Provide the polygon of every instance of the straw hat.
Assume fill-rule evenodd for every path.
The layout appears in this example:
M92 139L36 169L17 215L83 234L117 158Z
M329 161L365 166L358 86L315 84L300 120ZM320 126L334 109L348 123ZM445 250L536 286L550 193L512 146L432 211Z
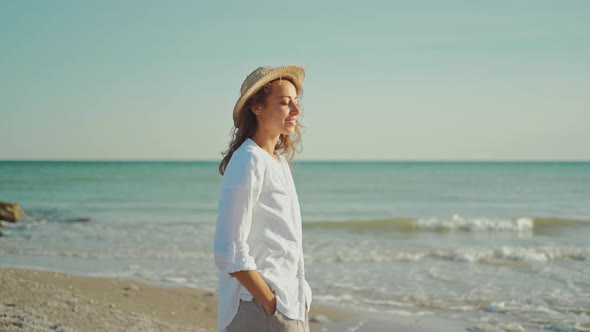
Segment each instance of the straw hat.
M282 78L287 77L292 78L295 83L297 91L300 92L302 88L302 84L305 77L305 71L303 67L295 65L288 65L279 67L263 66L258 68L248 75L244 81L240 89L240 96L235 105L233 112L234 125L236 125L239 113L248 99L267 83L280 77Z

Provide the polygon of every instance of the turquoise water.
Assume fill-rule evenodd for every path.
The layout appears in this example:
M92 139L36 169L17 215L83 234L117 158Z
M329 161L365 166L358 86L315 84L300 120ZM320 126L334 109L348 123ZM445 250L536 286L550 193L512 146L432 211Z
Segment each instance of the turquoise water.
M303 215L306 270L315 301L367 311L458 317L473 325L485 323L500 331L509 323L521 325L529 330L540 330L551 325L571 327L590 321L590 169L590 163L516 163L387 162L299 162L292 166ZM52 270L88 275L129 277L161 285L180 285L215 290L217 274L211 251L220 181L216 162L0 162L0 200L19 203L28 216L16 225L4 223L0 240L0 265ZM80 217L92 218L88 223L68 221Z

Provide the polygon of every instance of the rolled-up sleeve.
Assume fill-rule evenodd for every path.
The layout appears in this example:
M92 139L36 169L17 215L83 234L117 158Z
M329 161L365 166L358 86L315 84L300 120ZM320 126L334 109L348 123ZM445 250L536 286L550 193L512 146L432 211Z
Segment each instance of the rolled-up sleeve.
M257 158L257 156L247 151L236 151L230 160L224 173L221 188L220 197L218 203L218 212L214 242L215 263L220 270L232 277L230 273L245 270L256 270L257 268L254 258L250 255L247 240L250 232L252 219L252 210L262 191L262 182L264 170L263 165Z

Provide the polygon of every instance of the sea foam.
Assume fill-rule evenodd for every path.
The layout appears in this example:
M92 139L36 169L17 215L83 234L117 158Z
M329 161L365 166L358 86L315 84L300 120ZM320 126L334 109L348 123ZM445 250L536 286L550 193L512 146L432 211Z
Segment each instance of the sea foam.
M413 222L414 225L421 229L439 231L452 231L483 232L505 231L510 232L531 232L534 227L533 219L525 217L518 218L514 220L477 218L465 218L455 213L450 219L440 219L436 218L422 219L418 219Z

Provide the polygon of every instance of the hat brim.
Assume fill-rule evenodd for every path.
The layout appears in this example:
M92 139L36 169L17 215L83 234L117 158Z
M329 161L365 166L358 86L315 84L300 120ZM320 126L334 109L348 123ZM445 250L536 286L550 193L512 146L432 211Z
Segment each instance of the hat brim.
M267 83L280 77L284 78L287 77L293 79L298 93L302 90L303 83L305 76L305 71L303 67L291 65L274 68L258 80L240 96L234 107L233 114L234 126L236 123L239 115L246 101Z

